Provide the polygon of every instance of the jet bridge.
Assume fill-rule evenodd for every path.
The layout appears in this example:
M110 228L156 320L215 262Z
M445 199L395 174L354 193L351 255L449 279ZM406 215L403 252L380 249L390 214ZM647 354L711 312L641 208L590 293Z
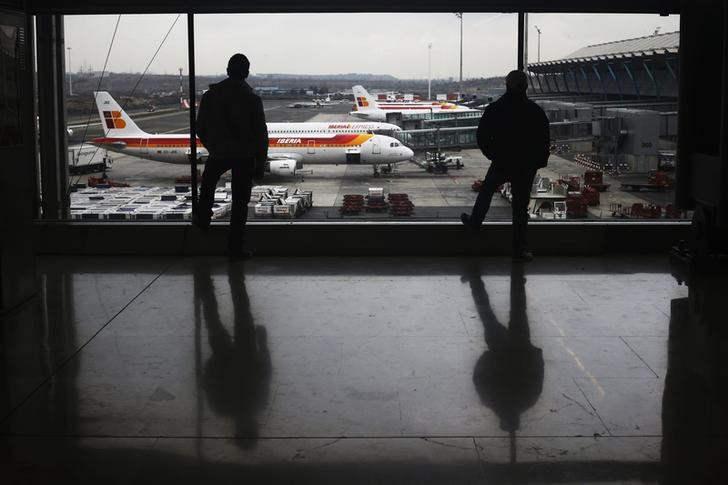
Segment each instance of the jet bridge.
M416 151L427 151L457 148L472 148L477 147L477 140L476 138L477 126L466 126L464 127L455 127L418 129L396 132L392 135L400 140L403 144Z
M475 110L456 113L441 112L437 113L411 113L402 114L397 122L403 129L403 131L392 134L404 144L414 150L430 151L435 150L457 148L472 148L477 146L476 135L477 127L483 112Z
M438 126L416 129L405 130L393 133L394 137L413 150L428 151L458 148L465 149L477 147L477 123L472 126L442 127ZM581 151L591 151L593 138L592 131L592 120L586 121L563 121L550 123L550 138L552 143L562 143L569 144L572 150Z

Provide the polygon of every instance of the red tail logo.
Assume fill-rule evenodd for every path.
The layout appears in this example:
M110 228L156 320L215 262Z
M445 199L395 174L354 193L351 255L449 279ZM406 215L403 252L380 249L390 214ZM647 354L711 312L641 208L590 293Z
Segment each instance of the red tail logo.
M126 122L122 119L122 115L120 111L103 111L106 127L109 129L122 129L126 127Z

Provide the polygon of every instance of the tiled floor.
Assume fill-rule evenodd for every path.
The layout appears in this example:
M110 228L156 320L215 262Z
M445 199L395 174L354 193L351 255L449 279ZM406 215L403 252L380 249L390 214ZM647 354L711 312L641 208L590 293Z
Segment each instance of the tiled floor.
M678 286L664 257L541 258L523 267L506 259L264 258L235 263L223 258L158 259L126 258L50 258L40 261L42 292L32 303L2 321L0 425L4 480L14 483L718 483L727 476L722 466L728 427L725 363L719 358L725 338L721 297L726 294L724 281Z

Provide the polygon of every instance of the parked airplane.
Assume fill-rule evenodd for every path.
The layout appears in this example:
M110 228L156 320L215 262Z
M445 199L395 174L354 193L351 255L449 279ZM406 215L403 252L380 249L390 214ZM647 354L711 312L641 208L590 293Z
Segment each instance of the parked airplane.
M357 85L352 88L355 100L354 110L349 114L357 117L372 120L387 121L387 115L391 113L399 114L402 113L436 113L444 111L453 112L458 112L475 111L470 108L451 103L438 101L387 101L379 102L373 97L360 85Z
M311 101L298 101L288 105L288 108L309 108L311 107L316 108L320 108L336 104L336 103L331 100L330 96L326 96L325 98L315 98Z
M401 130L397 126L385 123L314 122L310 123L268 123L269 145L267 171L274 174L292 175L305 164L372 164L375 176L379 176L379 165L387 165L390 169L393 164L411 159L415 153L395 138L375 133L380 131L391 132ZM188 163L190 154L189 135L181 134L149 134L140 129L108 92L94 92L95 99L105 136L94 139L92 143L108 150L151 160L170 163ZM204 163L209 153L197 138L198 161Z

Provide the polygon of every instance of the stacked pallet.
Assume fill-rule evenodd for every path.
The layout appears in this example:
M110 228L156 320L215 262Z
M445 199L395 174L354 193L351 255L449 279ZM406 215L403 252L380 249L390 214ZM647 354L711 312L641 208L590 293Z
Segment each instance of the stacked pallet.
M360 213L364 208L364 196L357 194L347 194L343 196L344 199L343 204L340 209L340 213L343 215L356 215Z
M168 220L183 220L191 218L191 192L179 192L173 188L161 187L140 187L118 188L100 184L95 187L77 187L75 191L71 193L71 203L70 208L71 218L75 220L114 221L128 220L145 221ZM230 206L229 201L221 201L213 206L214 217L222 217L228 214Z
M254 186L251 192L251 200L255 200L254 211L255 217L262 218L275 218L290 219L298 217L309 210L313 205L313 193L296 188L291 192L288 187L280 186Z
M390 210L390 214L393 216L411 216L414 210L414 204L410 200L407 193L390 193L388 197Z

